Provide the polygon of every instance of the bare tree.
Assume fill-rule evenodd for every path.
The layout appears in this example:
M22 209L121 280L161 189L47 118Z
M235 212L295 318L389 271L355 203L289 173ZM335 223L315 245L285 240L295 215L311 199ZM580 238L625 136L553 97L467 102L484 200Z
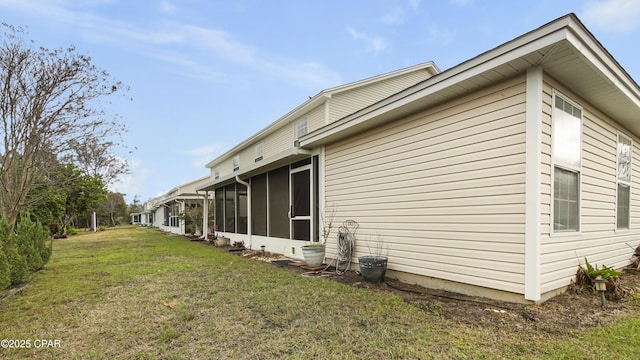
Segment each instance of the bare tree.
M109 157L109 151L118 144L111 139L119 139L126 127L114 116L108 116L102 106L101 100L123 89L123 84L111 80L107 72L98 68L91 63L91 58L77 53L75 47L52 50L42 47L36 47L34 41L25 42L22 38L26 33L23 29L3 23L0 55L0 214L10 224L14 224L21 210L27 206L27 194L36 184L38 179L46 178L51 170L46 164L52 153L60 159L66 158L81 162L78 166L84 170L91 169L91 161L98 163ZM83 159L82 150L97 142L96 149L91 149L87 158L97 154L101 155L90 160Z
M124 222L128 222L129 219L127 209L127 205L124 199L124 195L120 193L109 192L106 201L98 205L99 212L99 216L103 217L108 217L108 221L101 221L101 223L108 223L112 226L115 226Z

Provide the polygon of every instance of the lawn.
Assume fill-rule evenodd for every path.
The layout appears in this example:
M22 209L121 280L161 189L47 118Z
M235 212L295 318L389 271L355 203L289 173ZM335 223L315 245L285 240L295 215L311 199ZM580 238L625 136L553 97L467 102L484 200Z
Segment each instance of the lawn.
M435 359L530 358L596 359L603 358L640 359L640 316L623 319L612 326L560 333L504 332L488 332L480 326L470 326L440 315L438 309L406 303L401 298L322 279L304 277L264 262L244 258L198 242L191 242L181 237L165 235L151 228L125 227L95 233L87 233L54 242L54 252L50 263L17 293L15 289L0 292L0 339L17 340L5 342L0 350L0 359L113 359ZM6 348L9 344L24 348Z

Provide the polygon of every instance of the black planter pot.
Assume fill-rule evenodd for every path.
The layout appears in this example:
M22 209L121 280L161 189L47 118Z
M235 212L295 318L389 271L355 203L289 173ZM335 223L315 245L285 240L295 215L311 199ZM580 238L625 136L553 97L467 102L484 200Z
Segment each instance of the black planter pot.
M359 262L360 272L365 281L372 282L383 282L385 275L387 267L387 257L383 256L363 256L358 258Z

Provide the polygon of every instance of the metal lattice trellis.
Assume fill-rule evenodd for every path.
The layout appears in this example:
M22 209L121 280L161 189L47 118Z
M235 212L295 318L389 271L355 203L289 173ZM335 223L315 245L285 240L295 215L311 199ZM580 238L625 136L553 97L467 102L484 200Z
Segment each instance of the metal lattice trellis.
M359 225L356 221L349 219L344 221L338 230L336 260L336 273L340 274L349 270L351 263L352 254L355 241L355 235Z

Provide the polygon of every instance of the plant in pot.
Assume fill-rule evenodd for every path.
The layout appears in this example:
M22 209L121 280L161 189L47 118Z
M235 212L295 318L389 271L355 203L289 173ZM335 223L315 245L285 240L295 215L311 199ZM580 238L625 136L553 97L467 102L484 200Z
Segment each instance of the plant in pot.
M318 267L323 264L325 255L325 243L331 232L333 225L333 221L335 217L336 209L334 205L320 212L320 216L323 228L322 229L322 242L311 243L310 245L301 246L304 259L308 267Z
M324 261L325 251L325 245L322 243L313 243L315 244L306 245L302 246L302 251L304 259L308 267L317 267L322 265Z
M383 282L386 273L388 258L383 255L384 249L384 244L379 234L375 241L369 240L367 244L370 255L364 256L360 256L358 259L360 272L365 281L372 282ZM372 241L374 246L372 249L371 245Z

